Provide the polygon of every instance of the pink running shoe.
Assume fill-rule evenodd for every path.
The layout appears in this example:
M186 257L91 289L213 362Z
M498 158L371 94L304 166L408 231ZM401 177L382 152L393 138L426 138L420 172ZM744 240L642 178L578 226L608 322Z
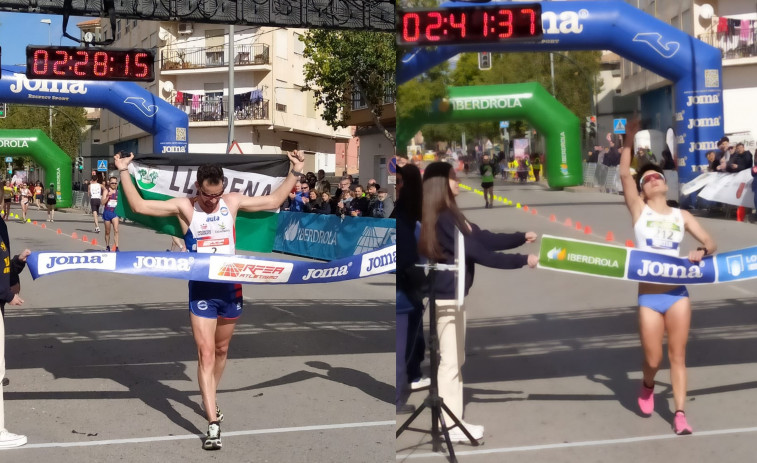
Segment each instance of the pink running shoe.
M638 398L638 404L640 409L643 414L648 416L652 414L654 410L654 387L650 388L646 387L643 381L642 382Z
M685 414L683 411L679 410L680 411L676 411L674 421L674 430L677 435L685 435L692 434L693 431L691 427L687 422Z

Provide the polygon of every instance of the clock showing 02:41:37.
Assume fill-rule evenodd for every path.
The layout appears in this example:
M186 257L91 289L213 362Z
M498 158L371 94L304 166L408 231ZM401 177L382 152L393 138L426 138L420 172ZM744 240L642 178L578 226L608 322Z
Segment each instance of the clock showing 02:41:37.
M85 47L42 46L30 46L26 47L26 74L28 79L94 80L133 81L154 81L154 51L147 49L108 49Z
M492 43L517 40L536 40L542 37L541 4L498 5L451 7L442 7L431 9L418 9L398 11L397 26L397 44L401 46L415 46Z

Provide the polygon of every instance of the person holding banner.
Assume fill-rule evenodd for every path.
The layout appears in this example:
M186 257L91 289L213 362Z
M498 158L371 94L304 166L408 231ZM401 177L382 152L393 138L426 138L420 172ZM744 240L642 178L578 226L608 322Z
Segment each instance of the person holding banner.
M121 184L126 199L135 213L159 217L177 216L188 252L230 254L235 254L235 221L239 211L251 212L277 209L284 201L302 174L304 155L300 151L288 154L292 169L280 186L268 196L249 197L237 192L224 193L224 170L217 164L206 164L198 167L195 185L197 196L172 198L165 201L146 200L141 197L129 176L128 165L133 159L133 153L128 156L115 155L114 161L122 180ZM216 402L216 392L226 364L229 346L236 322L241 314L243 298L241 284L189 281L189 306L191 327L198 352L198 380L208 423L207 437L202 446L207 450L216 450L222 447L220 424L223 416Z
M482 229L468 221L457 206L455 198L459 193L459 185L455 170L447 162L433 162L426 167L423 178L423 196L421 229L419 241L419 253L437 264L455 264L456 229L464 235L465 275L456 278L464 278L464 294L468 294L473 282L475 264L502 269L516 269L527 265L534 269L538 263L538 255L504 254L495 251L510 249L536 241L536 232L519 233L493 233ZM439 395L453 414L462 422L463 416L463 382L461 372L465 359L465 341L466 317L464 305L458 304L454 271L438 271L433 286L436 309L440 362L437 376ZM461 429L454 427L448 431L452 442L467 442L468 438ZM475 439L482 439L484 431L483 426L462 423ZM444 413L445 423L451 423L451 418Z
M691 318L691 305L686 286L666 285L641 282L638 291L640 340L644 356L642 368L643 378L639 391L638 404L642 414L649 416L654 412L654 379L663 357L662 344L667 331L668 347L675 412L673 427L676 435L692 434L692 427L688 424L684 409L687 391L685 356ZM619 168L625 202L631 214L638 249L676 256L680 254L680 245L686 231L703 245L687 254L691 263L699 263L705 256L715 253L716 243L688 211L668 206L666 196L668 189L662 169L655 164L649 163L640 168L635 179L630 170L634 136L639 129L639 122L635 120L628 123Z

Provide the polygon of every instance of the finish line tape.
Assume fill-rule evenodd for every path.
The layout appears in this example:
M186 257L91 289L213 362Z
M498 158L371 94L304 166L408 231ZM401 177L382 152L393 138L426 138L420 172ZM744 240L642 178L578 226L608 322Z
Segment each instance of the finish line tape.
M71 270L87 270L155 277L210 282L222 282L252 284L274 283L285 284L325 283L355 279L395 271L396 245L391 245L370 252L324 263L280 260L247 256L191 253L126 251L122 252L34 252L26 259L33 279L48 275Z
M635 249L557 237L549 235L542 235L538 267L553 270L611 278L663 284L683 285L731 282L757 278L757 246L720 253L706 257L699 263L691 263L687 257L682 258Z

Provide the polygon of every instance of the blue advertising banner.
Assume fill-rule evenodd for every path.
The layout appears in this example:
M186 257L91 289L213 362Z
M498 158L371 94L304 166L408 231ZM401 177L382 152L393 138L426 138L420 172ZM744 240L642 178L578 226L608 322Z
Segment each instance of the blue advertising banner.
M683 285L712 283L716 281L716 274L713 256L705 257L699 264L691 263L688 259L632 249L629 258L627 275L629 279L647 282L665 284Z
M330 215L281 211L279 215L278 226L273 249L279 252L332 261L338 259L371 251L396 242L396 224L394 219L382 219L363 217L342 217Z
M753 278L757 278L757 246L740 250L725 252L717 254L717 270L720 281L733 281Z
M366 277L394 271L396 266L396 246L392 245L372 251L325 263L283 260L239 255L139 251L117 252L84 252L80 253L60 252L33 252L26 259L33 279L52 274L75 270L87 270L137 275L141 276L211 282L222 282L252 284L272 283L285 284L325 283Z
M0 82L0 100L10 103L37 105L75 106L105 108L147 132L154 135L153 146L154 153L186 153L188 144L188 118L187 114L133 82L46 80L42 79L28 80L23 66L3 66Z

